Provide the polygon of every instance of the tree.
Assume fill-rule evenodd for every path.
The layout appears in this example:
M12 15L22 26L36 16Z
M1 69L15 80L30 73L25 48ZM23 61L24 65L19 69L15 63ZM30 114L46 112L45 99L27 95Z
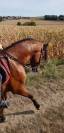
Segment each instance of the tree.
M59 18L59 20L64 20L64 15L61 15L57 18Z
M3 20L1 16L0 17L0 22Z

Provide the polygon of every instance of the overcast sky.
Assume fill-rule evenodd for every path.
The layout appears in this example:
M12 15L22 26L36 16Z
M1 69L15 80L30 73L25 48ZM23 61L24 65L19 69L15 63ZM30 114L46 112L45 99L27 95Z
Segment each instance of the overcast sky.
M63 14L64 16L64 0L0 0L0 16L42 16L46 14L53 14L58 15Z

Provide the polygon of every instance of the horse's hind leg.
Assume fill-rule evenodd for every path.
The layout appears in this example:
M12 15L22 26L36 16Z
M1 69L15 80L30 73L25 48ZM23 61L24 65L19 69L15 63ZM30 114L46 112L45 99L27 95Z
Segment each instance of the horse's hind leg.
M38 102L34 99L33 95L29 94L28 98L32 100L33 103L37 110L39 110L40 106Z
M23 84L21 91L20 91L22 95L28 97L33 103L37 110L38 108L39 110L40 106L36 100L34 99L33 95L30 94L26 89L24 85Z
M18 70L16 71L18 71L17 75L19 76L15 77L11 76L11 81L10 79L11 83L11 87L14 89L11 89L12 93L15 93L20 95L23 96L27 97L32 100L33 103L38 110L40 106L30 93L28 91L26 88L25 83L26 78L26 74L24 69L23 66L17 66ZM20 77L20 78L19 79L19 77Z
M33 95L30 94L28 90L27 90L25 85L23 84L21 84L20 90L19 88L17 94L27 97L33 102L34 106L38 109L40 108L40 106L36 100L34 99Z

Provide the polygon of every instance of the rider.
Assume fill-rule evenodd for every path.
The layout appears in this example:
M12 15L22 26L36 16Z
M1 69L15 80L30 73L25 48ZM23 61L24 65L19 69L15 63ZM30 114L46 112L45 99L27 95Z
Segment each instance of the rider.
M6 65L5 67L6 63L4 63L4 61L2 57L4 56L0 55L0 108L7 108L8 107L7 102L6 100L2 99L3 93L2 91L4 82L6 81L6 76L7 78L8 81L9 79L9 77L6 69ZM1 44L0 45L0 50L3 50L3 48Z

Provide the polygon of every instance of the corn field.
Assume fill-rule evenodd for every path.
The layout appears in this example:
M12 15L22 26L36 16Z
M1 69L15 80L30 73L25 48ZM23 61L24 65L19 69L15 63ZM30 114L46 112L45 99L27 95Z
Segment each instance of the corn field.
M37 25L35 26L17 26L17 22L18 20L10 20L6 21L0 22L0 42L3 46L4 48L11 44L12 43L18 40L28 37L30 35L35 39L36 39L43 42L43 43L47 43L49 44L48 47L48 58L58 57L60 58L64 57L64 23L62 22L57 22L41 21L35 20ZM22 23L26 20L19 20Z

